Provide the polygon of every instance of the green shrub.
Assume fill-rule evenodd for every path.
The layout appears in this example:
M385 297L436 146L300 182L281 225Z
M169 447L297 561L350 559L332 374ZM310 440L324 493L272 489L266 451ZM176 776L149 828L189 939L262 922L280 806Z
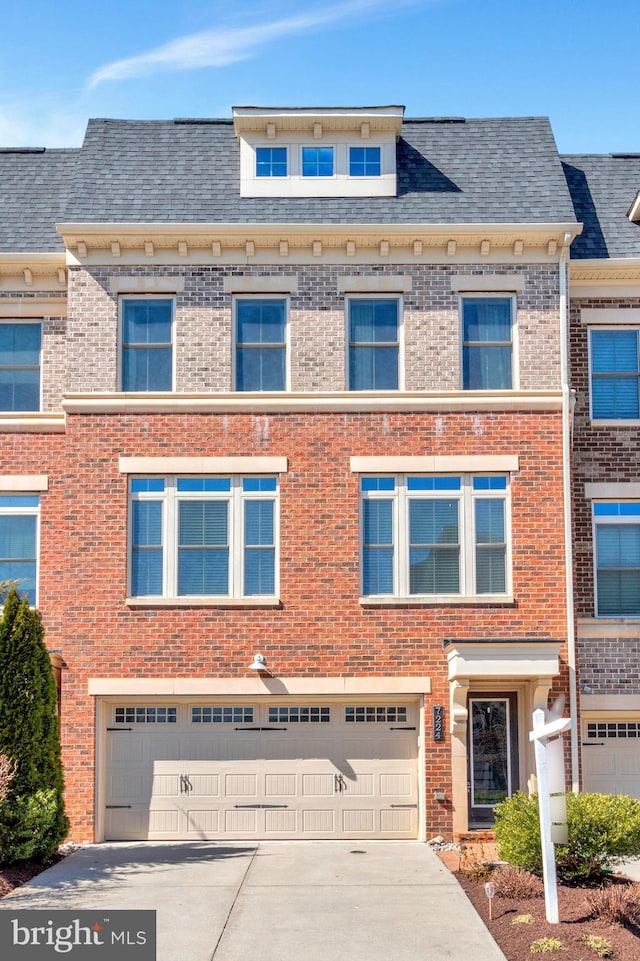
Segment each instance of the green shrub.
M48 856L66 836L69 827L64 808L64 786L60 752L59 718L57 712L57 691L49 655L44 642L44 633L38 612L30 608L27 597L20 599L15 588L11 588L6 597L0 621L0 752L9 759L12 775L0 813L0 863ZM15 843L9 836L15 834Z
M589 880L601 876L616 858L640 855L640 802L625 795L579 794L567 794L568 845L555 845L556 863L559 877L569 880ZM519 793L496 806L495 834L500 857L512 864L538 875L542 875L542 861L537 795L529 796Z
M55 790L40 790L29 796L12 797L6 800L0 808L0 863L10 864L15 862L32 860L47 863L51 861L56 854L60 839L58 826L59 818L59 805Z

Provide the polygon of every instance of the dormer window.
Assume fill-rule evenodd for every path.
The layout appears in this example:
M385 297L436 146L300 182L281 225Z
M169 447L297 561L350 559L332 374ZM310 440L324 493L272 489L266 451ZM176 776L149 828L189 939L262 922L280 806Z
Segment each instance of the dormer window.
M402 127L404 107L393 105L355 108L327 107L291 108L233 107L234 126L240 145L240 197L302 198L307 197L391 197L397 194L396 146Z
M350 147L349 152L349 175L352 177L379 177L381 173L381 152L380 147Z
M334 172L334 152L333 147L302 147L302 177L332 177Z
M287 153L287 147L256 147L256 177L286 177L288 172Z

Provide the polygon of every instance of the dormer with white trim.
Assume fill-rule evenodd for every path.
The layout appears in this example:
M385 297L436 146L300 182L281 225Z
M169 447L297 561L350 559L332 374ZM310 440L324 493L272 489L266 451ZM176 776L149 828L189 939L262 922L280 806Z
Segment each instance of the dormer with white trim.
M627 215L629 220L633 223L640 223L640 189L636 195L629 210Z
M396 142L401 130L405 107L392 105L356 108L287 108L233 107L234 128L240 142L240 192L242 197L363 197L396 196Z

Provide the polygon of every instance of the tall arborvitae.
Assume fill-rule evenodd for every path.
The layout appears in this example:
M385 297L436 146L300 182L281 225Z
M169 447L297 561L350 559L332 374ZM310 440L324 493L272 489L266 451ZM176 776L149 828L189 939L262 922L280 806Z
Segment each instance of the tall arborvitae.
M12 781L7 804L13 799L30 797L37 791L52 792L55 800L56 816L48 831L50 846L57 845L66 835L68 824L64 811L63 776L60 754L60 736L57 709L57 690L50 659L43 640L43 629L38 611L30 609L27 597L20 600L15 588L11 588L5 600L3 615L0 621L0 750L15 762L16 772Z

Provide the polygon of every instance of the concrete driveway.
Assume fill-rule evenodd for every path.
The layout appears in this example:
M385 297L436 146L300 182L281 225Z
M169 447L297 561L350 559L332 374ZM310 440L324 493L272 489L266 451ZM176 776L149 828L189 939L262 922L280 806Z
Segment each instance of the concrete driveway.
M451 874L428 847L416 842L308 842L102 844L82 848L0 902L0 910L57 908L114 910L135 908L157 910L158 961L402 961L504 961L504 957Z

